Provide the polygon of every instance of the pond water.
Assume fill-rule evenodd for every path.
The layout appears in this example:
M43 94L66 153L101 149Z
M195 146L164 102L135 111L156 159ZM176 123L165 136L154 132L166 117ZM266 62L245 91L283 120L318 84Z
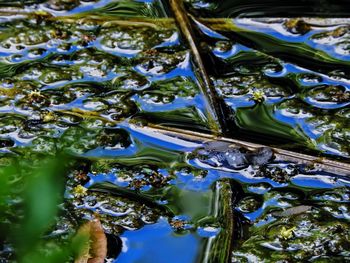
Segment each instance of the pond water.
M346 0L336 4L324 0L319 6L313 1L268 1L261 4L254 1L185 1L185 7L191 16L195 41L204 64L204 70L198 69L198 61L175 21L168 1L145 0L139 1L94 0L0 1L0 161L2 166L34 160L33 167L43 158L65 153L73 164L67 174L62 174L66 182L64 198L57 221L45 238L63 241L84 222L98 217L108 238L108 255L105 262L201 262L345 262L350 260L350 175L331 173L314 165L277 158L270 148L263 148L256 151L205 138L206 134L223 135L228 137L349 163L350 105L350 23ZM1 238L0 262L13 262L16 253L6 239ZM203 136L182 136L161 131L160 127L177 129L185 132L200 132ZM218 105L213 105L211 96L215 97L225 121L216 120ZM207 93L202 79L207 77L214 89Z

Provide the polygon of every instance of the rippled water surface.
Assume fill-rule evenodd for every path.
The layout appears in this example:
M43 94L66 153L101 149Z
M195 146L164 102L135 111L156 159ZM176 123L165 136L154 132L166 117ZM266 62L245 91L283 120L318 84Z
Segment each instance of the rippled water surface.
M280 159L267 147L255 151L221 142L210 142L202 137L166 133L149 127L168 127L217 135L220 125L226 137L253 142L342 161L349 163L350 117L350 23L345 0L336 4L325 1L316 6L314 0L303 1L303 5L271 1L263 5L252 1L185 1L186 10L191 14L195 37L214 93L207 94L203 85L203 76L181 30L177 27L167 1L146 0L134 1L92 0L0 1L0 164L4 166L64 153L69 155L73 165L66 176L65 199L57 222L46 238L63 241L85 221L98 217L108 238L108 262L327 262L345 262L350 260L350 208L350 178L346 175L327 172L315 165ZM12 262L15 256L11 244L1 238L0 262ZM215 96L223 111L225 122L218 122L208 96Z

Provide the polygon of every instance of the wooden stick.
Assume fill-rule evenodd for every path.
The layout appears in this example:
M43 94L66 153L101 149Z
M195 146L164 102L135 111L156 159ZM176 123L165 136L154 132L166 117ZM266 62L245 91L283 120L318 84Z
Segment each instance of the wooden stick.
M170 0L169 2L174 13L175 20L178 24L179 28L187 42L191 50L195 64L196 64L199 75L200 86L202 92L205 96L210 105L209 114L210 119L210 123L214 128L214 132L218 134L222 132L225 121L225 119L216 95L216 91L207 73L201 56L196 42L194 36L194 32L192 28L191 23L183 4L183 0ZM215 127L219 123L221 127Z
M275 153L276 159L278 161L287 161L305 164L308 165L314 165L315 167L331 173L350 176L350 164L332 160L328 158L321 157L317 157L292 151L282 149L274 147L271 147ZM234 146L238 147L242 147L246 148L250 150L255 150L262 147L267 147L269 146L234 139L222 137L214 135L173 128L170 128L157 125L150 125L150 128L155 132L157 132L174 137L181 138L189 140L197 141L199 140L203 142L212 141L220 141L230 143Z

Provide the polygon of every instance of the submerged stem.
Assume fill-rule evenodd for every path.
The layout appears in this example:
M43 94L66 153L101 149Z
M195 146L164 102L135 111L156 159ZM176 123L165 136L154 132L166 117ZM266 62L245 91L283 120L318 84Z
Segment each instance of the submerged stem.
M225 129L225 118L219 102L217 96L214 86L213 86L205 68L198 46L194 37L194 33L190 21L183 4L183 1L179 0L169 0L170 4L174 14L175 19L179 27L191 50L195 64L196 64L199 76L200 85L202 93L204 94L209 104L207 108L210 116L213 131L217 134L222 132L223 129ZM220 126L217 126L219 122Z

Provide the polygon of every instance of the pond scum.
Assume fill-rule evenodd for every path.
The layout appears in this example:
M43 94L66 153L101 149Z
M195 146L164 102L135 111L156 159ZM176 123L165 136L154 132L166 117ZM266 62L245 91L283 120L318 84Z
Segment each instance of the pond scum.
M350 5L345 1L269 1L129 0L0 0L0 262L54 262L99 263L108 262L177 263L204 262L350 262L350 147Z

